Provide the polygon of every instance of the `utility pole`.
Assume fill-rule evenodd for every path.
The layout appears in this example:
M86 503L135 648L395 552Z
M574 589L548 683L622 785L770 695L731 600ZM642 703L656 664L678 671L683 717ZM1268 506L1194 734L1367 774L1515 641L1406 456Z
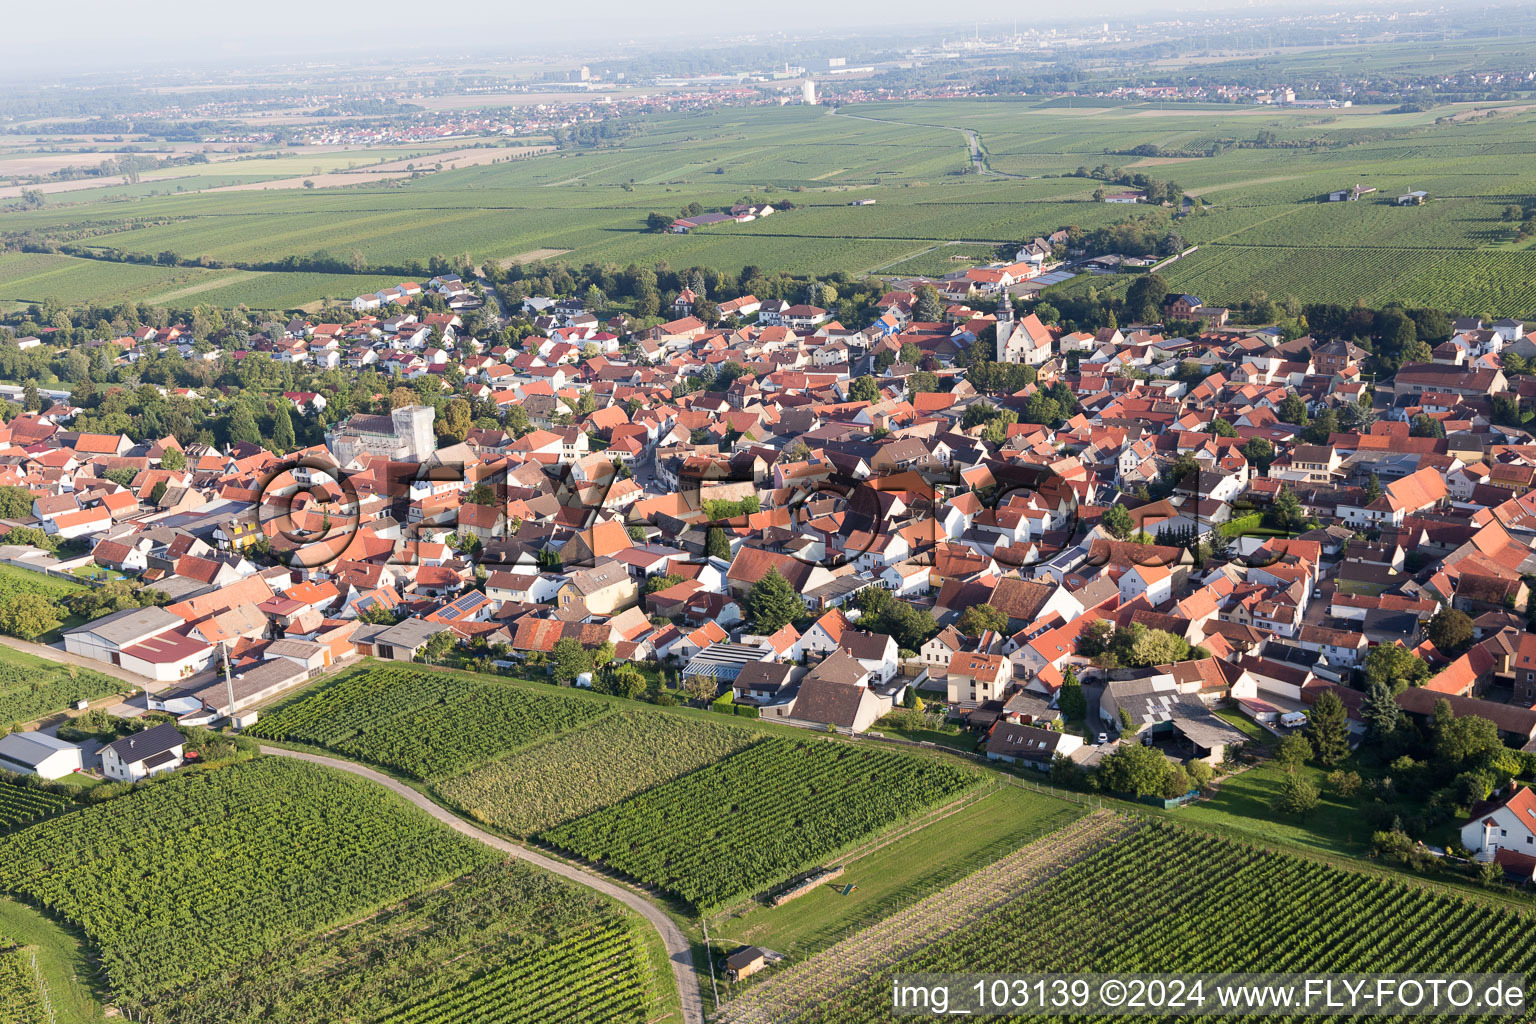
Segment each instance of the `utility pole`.
M220 645L226 689L227 701L227 716L231 726L235 727L235 700L227 646L227 640L221 640Z

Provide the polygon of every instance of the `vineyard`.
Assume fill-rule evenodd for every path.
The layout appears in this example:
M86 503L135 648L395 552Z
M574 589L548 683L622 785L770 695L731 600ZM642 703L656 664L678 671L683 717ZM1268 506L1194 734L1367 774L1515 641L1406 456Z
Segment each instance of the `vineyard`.
M1217 244L1208 246L1160 271L1172 290L1194 293L1211 304L1245 300L1256 287L1278 300L1292 295L1304 302L1380 305L1395 300L1407 305L1459 310L1492 310L1499 315L1536 316L1536 250L1470 250L1406 248L1311 248Z
M448 884L406 900L349 927L297 939L264 958L203 978L152 1003L140 1018L155 1024L225 1024L260 1021L264 1024L306 1024L313 1021L370 1020L408 1024L569 1021L640 1022L654 1018L661 993L671 980L652 975L637 919L588 890L513 860L489 864Z
M253 736L315 745L426 780L444 778L546 735L583 724L605 713L608 706L599 702L524 689L496 679L392 667L363 666L263 717L249 732Z
M18 782L0 778L0 833L6 832L60 812L72 805L69 800L57 794L28 787Z
M809 992L828 996L846 989L851 978L865 977L915 954L1009 902L1023 898L1076 861L1124 835L1132 826L1130 819L1100 811L1022 847L972 875L851 936L819 954L777 972L726 1006L721 1024L769 1024L790 1018L801 1006Z
M89 700L124 690L129 685L110 676L90 670L61 665L6 648L0 648L0 722L28 722L61 710L82 699ZM4 579L0 579L0 596L3 596Z
M8 1024L47 1024L48 1019L29 954L23 947L9 944L4 936L0 934L0 1020Z
M366 781L342 773L286 759L260 758L212 770L188 770L124 797L41 823L0 839L0 887L80 929L99 951L106 981L118 999L133 1004L281 948L306 932L328 927L462 873L492 858L488 850L435 824L429 816Z
M436 785L437 794L477 819L509 833L526 836L572 820L703 767L746 747L756 735L732 726L705 721L697 722L662 713L625 712L604 716L590 724Z
M608 808L541 834L542 841L604 865L683 899L700 911L728 905L813 867L859 840L978 784L978 772L946 762L883 751L865 750L830 741L800 742L772 737L716 763Z
M1013 899L891 965L867 972L850 965L839 971L835 960L792 994L780 986L769 1018L754 989L730 1008L724 1019L739 1024L755 1021L855 1024L888 1020L892 966L906 972L1021 972L1250 971L1493 972L1526 973L1536 967L1536 955L1526 941L1527 917L1444 892L1379 876L1349 872L1295 856L1267 852L1168 824L1147 825L1028 890L1028 899Z
M588 929L472 980L469 984L387 1017L382 1024L508 1024L515 1021L584 1024L591 1021L644 1023L646 1006L642 984L646 967L644 951L632 928L616 923Z

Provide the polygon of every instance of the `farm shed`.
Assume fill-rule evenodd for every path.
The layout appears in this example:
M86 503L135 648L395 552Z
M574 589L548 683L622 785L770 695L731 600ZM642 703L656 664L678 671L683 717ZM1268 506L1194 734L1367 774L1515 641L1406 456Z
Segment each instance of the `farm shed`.
M82 749L77 745L40 732L16 732L0 738L0 769L34 775L49 781L63 777L83 767Z

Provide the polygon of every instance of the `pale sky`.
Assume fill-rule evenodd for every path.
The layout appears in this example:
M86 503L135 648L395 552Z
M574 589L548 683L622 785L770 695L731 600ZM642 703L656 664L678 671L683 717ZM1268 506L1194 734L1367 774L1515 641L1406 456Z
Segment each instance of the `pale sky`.
M0 0L0 19L11 31L5 62L11 69L76 71L133 65L148 69L171 62L200 67L221 61L341 59L368 54L423 56L439 53L500 52L519 54L559 51L600 59L605 44L630 39L717 42L747 33L785 32L796 35L865 29L881 36L907 25L948 25L934 30L934 36L966 34L972 18L995 21L1095 17L1148 11L1130 0L1091 0L1064 8L1054 5L1022 5L1017 8L977 8L956 22L954 9L925 0L781 0L768 6L717 0L582 0L578 3L530 2L435 5L399 0L263 0L254 4L227 0L77 0L47 17L22 16L22 0ZM1156 7L1206 10L1241 6L1242 0L1167 0Z

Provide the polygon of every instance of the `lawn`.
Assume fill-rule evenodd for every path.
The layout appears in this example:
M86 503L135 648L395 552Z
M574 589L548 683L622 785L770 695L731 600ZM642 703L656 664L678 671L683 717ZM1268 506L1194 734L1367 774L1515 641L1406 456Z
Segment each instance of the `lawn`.
M870 728L874 731L897 738L918 742L927 742L972 753L977 746L977 737L959 724L945 721L941 715L930 714L925 716L926 722L920 727L914 727L907 722L907 717L901 709L883 717Z
M1009 785L1000 787L957 812L850 863L840 878L777 908L754 907L741 916L728 917L711 924L711 936L718 949L737 944L760 945L798 958L828 946L849 931L866 925L993 862L1001 856L1079 817L1084 809L1076 804ZM841 895L841 886L856 885L850 895Z
M1378 829L1362 814L1358 801L1344 801L1330 794L1324 780L1327 771L1308 765L1298 769L1302 776L1318 787L1323 796L1317 808L1299 817L1279 813L1271 807L1281 790L1287 772L1276 763L1265 762L1221 782L1219 792L1212 798L1191 803L1172 813L1179 820L1224 827L1249 836L1255 842L1279 843L1330 855L1362 856L1369 850L1371 834Z
M103 1019L102 1009L87 980L94 970L85 945L68 931L32 908L10 899L0 898L0 945L9 940L36 954L38 966L58 1024L96 1024Z

